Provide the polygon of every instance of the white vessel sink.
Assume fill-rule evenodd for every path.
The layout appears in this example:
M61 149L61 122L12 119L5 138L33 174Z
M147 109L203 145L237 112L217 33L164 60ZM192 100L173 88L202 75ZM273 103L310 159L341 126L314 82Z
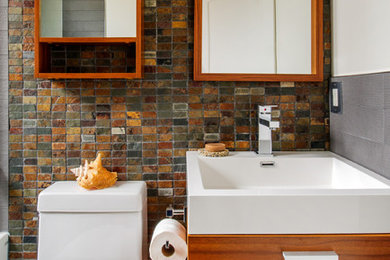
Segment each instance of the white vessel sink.
M226 158L213 158L200 156L197 152L187 152L188 218L188 234L330 234L353 233L390 233L390 181L352 162L330 152L306 152L276 153L274 157L261 157L252 152L233 152ZM260 166L261 161L266 164L274 163L274 166Z

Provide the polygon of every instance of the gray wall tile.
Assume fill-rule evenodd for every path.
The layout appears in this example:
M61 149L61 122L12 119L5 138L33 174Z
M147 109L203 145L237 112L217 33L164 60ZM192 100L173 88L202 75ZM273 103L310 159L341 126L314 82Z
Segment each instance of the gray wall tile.
M1 7L0 10L0 30L7 30L8 28L8 15L7 8L5 7Z
M0 0L0 9L2 7L6 7L7 9L8 5L8 0Z
M373 74L371 75L359 76L355 76L342 78L343 86L343 94L346 98L343 100L344 104L364 106L371 107L379 108L383 108L384 100L384 74Z
M390 73L386 73L385 75L384 73L384 92L385 108L390 108Z
M330 138L332 143L331 146L331 150L336 153L344 157L360 164L374 171L379 173L383 173L384 168L383 155L383 144L374 142L366 139L355 136L339 131L332 129Z
M8 230L8 216L7 218L8 212L8 207L0 207L0 229L1 231Z
M0 225L1 229L0 231L4 231L8 230L8 217L4 214L8 212L8 206L4 207L0 207Z
M386 145L390 145L390 107L388 110L387 107L384 111L384 141Z
M7 230L8 228L8 0L0 0L0 96L2 99L0 103L0 121L2 122L0 125L0 148L1 146L0 155L0 231Z
M384 170L382 175L387 178L390 179L390 149L390 145L384 145L384 151L383 155L384 161Z
M1 61L1 60L6 59L7 55L0 55L0 75L0 79L8 79L8 64L3 64L5 63Z
M0 191L0 207L7 207L8 205L8 188L7 190L8 185L7 182L3 181L1 183L0 181L0 186L2 189Z
M8 55L8 43L7 45L8 37L8 31L0 31L0 55ZM0 57L0 62L2 63L4 58L5 57Z
M342 131L351 135L358 136L362 138L368 139L375 142L384 142L384 111L382 107L382 109L370 107L365 107L353 105L349 105L345 104L343 108L343 114L331 114L330 118L334 128L339 131Z
M376 172L390 179L390 73L382 73L380 74L364 75L345 77L333 78L333 81L341 81L343 94L343 110L342 114L330 113L331 143L331 150Z

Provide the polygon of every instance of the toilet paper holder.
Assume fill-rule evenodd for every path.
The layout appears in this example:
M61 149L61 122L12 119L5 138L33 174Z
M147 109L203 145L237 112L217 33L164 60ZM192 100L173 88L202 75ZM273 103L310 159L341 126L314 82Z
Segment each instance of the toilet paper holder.
M183 221L186 222L186 207L183 209L174 209L172 205L169 205L166 209L166 217L171 219L175 216L183 216ZM171 246L169 242L169 240L167 240L164 246L165 248L165 250L170 250Z
M174 219L168 218L164 218L157 224L155 228L150 242L149 251L151 259L155 260L160 259L186 259L188 255L187 240L187 233L186 229L183 224L178 221Z
M175 216L183 216L183 221L186 222L186 207L183 208L185 209L174 209L172 205L169 205L166 209L166 217L169 218L173 218Z

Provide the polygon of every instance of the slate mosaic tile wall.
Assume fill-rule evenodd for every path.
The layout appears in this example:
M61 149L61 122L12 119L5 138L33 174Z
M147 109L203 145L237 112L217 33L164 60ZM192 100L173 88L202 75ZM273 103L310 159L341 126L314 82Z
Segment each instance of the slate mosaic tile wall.
M274 150L290 150L329 149L329 137L327 94L327 83L296 83L292 82L272 83L192 82L193 16L193 0L145 0L145 79L132 81L120 80L73 80L51 81L34 79L33 0L9 0L9 110L10 182L9 227L11 234L10 259L35 259L37 246L37 219L36 206L38 193L53 182L75 179L68 169L79 165L85 159L93 159L98 151L103 151L105 167L118 172L120 180L145 180L148 186L149 231L164 215L165 207L170 204L181 208L186 202L186 176L185 153L188 149L202 147L205 142L222 141L232 150L252 150L257 148L257 129L256 108L258 104L278 104L280 109L274 112L275 119L280 118L281 128L274 133ZM325 0L325 76L329 78L330 64L330 50L329 1Z

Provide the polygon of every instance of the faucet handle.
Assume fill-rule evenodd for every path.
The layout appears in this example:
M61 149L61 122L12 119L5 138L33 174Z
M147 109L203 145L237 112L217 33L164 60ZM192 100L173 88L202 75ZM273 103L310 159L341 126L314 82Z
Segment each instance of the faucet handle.
M271 114L272 110L272 108L277 107L279 106L275 105L269 105L263 106L259 105L258 108L260 114Z

